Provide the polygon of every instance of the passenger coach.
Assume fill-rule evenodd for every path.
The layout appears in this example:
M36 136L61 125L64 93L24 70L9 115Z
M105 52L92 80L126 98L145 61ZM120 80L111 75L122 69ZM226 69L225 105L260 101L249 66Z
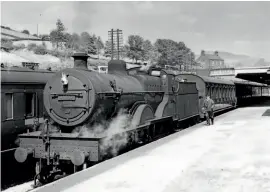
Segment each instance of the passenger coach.
M202 109L203 107L203 103L207 95L208 95L213 99L215 103L214 110L216 112L228 109L236 106L237 100L235 95L235 91L236 92L234 83L232 81L217 79L216 78L199 76L192 74L180 74L175 77L182 81L195 82L199 93L199 101L200 117L203 118L204 116Z
M43 113L45 112L43 102L43 90L46 83L52 76L53 72L48 71L44 70L33 70L26 68L17 67L13 67L9 68L1 67L1 132L1 152L5 152L11 148L16 147L15 142L18 134L22 133L27 131L27 129L33 127L34 123L43 123Z

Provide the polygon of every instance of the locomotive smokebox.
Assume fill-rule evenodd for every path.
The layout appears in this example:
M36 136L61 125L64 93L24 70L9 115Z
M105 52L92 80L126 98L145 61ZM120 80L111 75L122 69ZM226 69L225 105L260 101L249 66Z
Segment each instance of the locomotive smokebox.
M86 70L88 69L87 64L87 60L89 56L85 53L74 53L74 55L72 56L74 59L74 68L77 69L86 69Z

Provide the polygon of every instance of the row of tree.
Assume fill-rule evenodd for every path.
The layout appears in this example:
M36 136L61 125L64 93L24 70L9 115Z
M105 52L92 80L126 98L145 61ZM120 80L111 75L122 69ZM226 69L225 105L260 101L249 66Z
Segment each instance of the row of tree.
M137 62L138 60L154 62L162 66L167 65L178 66L187 69L191 68L196 65L195 58L195 54L182 42L176 42L172 40L168 39L157 39L153 45L150 40L145 40L141 37L137 35L129 35L127 43L124 47L125 56L134 60Z
M150 61L151 63L155 63L162 66L167 65L178 66L186 68L196 65L194 53L182 42L176 42L172 40L168 39L157 39L155 43L153 44L148 40L143 39L140 35L129 35L127 41L127 43L122 47L120 55L122 58L127 57L134 60L135 62L142 61ZM83 51L89 54L100 55L98 54L104 53L106 57L111 55L111 42L106 41L105 45L100 37L94 34L90 34L87 32L82 32L80 35L76 33L71 34L67 33L64 24L58 19L56 23L56 28L48 35L40 35L41 38L48 38L57 49L68 49L74 51Z
M88 53L89 54L100 54L100 52L104 47L104 45L100 37L94 36L96 35L91 35L87 32L83 32L79 35L76 33L70 34L66 32L66 29L63 23L58 18L56 25L56 29L52 30L50 34L50 40L54 46L58 49L64 49L62 48L70 49L76 51L84 51Z
M178 66L187 69L191 68L197 65L195 61L195 54L182 42L176 42L172 40L168 39L157 39L153 45L150 40L144 40L141 36L137 35L128 36L127 44L123 47L121 55L123 57L127 57L134 60L135 62L139 61L150 61L151 63L155 63L162 66L167 65ZM110 56L111 52L111 44L107 41L105 45L105 54Z

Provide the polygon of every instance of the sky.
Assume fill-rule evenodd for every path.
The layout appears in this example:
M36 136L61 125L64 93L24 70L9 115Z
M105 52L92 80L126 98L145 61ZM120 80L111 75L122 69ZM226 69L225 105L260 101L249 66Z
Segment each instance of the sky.
M270 61L270 2L167 2L145 2L141 1L127 2L112 1L104 2L70 1L18 2L5 2L1 1L1 25L8 26L16 30L28 29L32 35L37 33L37 23L40 34L48 34L55 27L56 19L61 19L69 33L80 33L85 31L100 36L104 41L108 40L108 32L111 28L123 30L124 39L127 39L128 35L139 35L153 42L159 38L171 39L175 41L182 41L198 55L202 49L208 51L225 51L240 54L244 54L255 57L260 57Z

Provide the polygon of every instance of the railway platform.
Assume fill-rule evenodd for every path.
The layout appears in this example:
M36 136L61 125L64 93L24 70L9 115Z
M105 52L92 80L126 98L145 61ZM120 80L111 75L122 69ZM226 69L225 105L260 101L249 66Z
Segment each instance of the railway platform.
M161 139L114 158L96 165L88 169L75 174L34 190L33 191L43 192L63 191L68 192L87 191L104 192L102 191L119 192L147 192L151 191L158 192L178 192L182 191L189 192L221 192L225 191L238 192L242 191L259 192L265 192L270 191L270 142L269 138L270 132L270 105L268 101L266 103L250 107L239 108L219 116L215 120L215 124L211 126L207 126L204 122Z

